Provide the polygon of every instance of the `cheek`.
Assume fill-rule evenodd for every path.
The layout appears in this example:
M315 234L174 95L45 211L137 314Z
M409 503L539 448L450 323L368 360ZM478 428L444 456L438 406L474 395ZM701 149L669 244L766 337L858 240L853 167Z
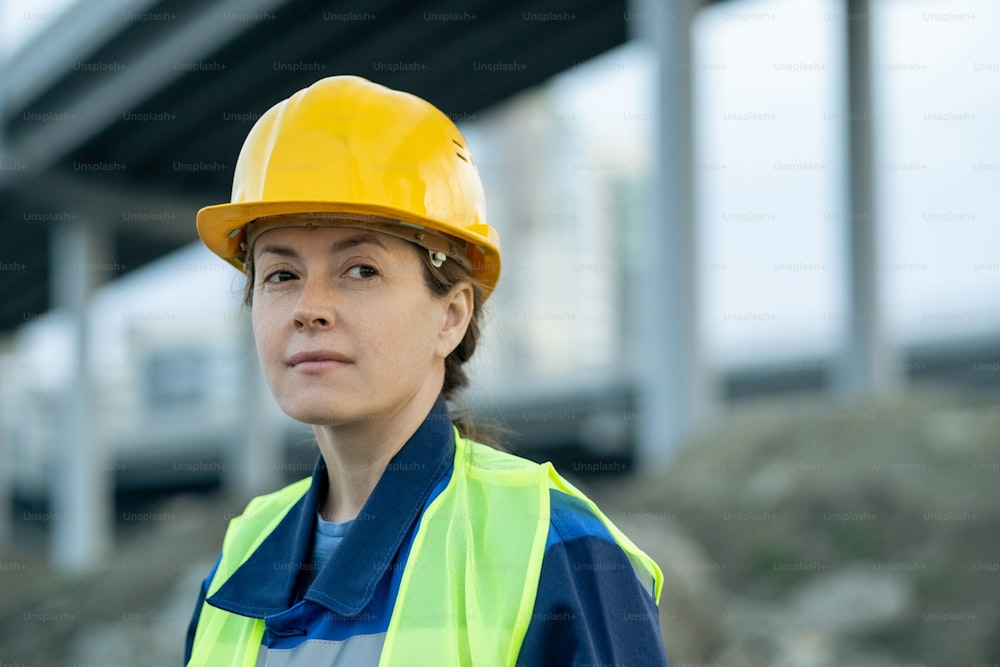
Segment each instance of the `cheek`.
M275 329L273 316L267 309L255 304L251 310L251 321L252 331L259 355L263 361L267 361L269 349L273 340Z
M395 337L398 350L405 355L407 364L425 369L434 362L437 339L437 333L440 327L440 323L435 315L436 311L429 305L422 307L411 307L400 319L395 328L398 333Z
M372 313L372 317L356 318L351 323L351 329L357 334L354 338L364 348L367 359L373 363L372 368L378 368L378 373L388 379L401 373L426 372L426 360L429 356L427 329L425 321L411 304L403 302L395 302Z
M260 341L262 337L263 330L262 332L263 321L259 306L251 306L251 324L252 332L256 341Z

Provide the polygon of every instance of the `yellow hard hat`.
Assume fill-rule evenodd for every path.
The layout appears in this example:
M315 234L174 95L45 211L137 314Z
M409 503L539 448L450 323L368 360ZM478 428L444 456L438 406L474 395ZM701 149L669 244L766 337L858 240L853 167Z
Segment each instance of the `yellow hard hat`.
M249 224L281 216L342 214L349 225L364 224L350 220L379 219L385 229L397 224L402 236L432 250L464 250L466 257L456 257L484 287L484 298L493 291L500 274L499 234L486 223L485 199L480 176L464 139L450 119L426 100L353 76L336 76L322 79L273 106L258 119L245 140L235 168L231 203L206 207L197 212L197 233L208 248L243 272ZM441 234L460 242L441 245Z

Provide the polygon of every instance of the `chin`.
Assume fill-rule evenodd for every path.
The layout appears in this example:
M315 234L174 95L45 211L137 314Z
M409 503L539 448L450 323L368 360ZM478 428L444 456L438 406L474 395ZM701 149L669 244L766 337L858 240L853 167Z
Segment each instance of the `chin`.
M357 420L357 417L345 412L331 409L328 406L324 408L317 407L296 406L292 407L281 407L288 416L297 421L308 425L317 426L334 426L346 424Z
M285 414L297 421L305 424L317 426L326 425L339 425L356 420L364 411L363 401L359 403L355 392L327 388L300 386L280 387L278 391L271 390L278 405Z
M344 406L342 401L331 401L328 396L324 401L319 397L309 396L305 391L296 396L287 397L291 400L277 400L278 405L284 413L296 421L311 425L332 425L350 421L351 410Z

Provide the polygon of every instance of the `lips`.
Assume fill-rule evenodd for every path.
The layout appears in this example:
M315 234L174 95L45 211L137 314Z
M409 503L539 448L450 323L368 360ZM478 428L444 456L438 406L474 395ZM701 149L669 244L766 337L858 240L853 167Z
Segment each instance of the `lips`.
M289 357L286 362L289 367L302 369L313 368L319 368L347 363L351 363L351 359L342 354L333 351L318 350L314 351L305 351L299 352Z

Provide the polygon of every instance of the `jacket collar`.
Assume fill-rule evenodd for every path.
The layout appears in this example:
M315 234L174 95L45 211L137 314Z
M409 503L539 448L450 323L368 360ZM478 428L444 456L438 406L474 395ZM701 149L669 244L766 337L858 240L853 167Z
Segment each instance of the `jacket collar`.
M370 602L379 581L390 570L406 537L424 509L435 486L451 472L455 448L453 428L444 398L440 396L422 424L391 461L332 558L320 571L306 593L305 598L314 601L343 616L359 615ZM303 570L308 567L318 508L327 493L328 477L324 460L320 456L314 468L310 488L255 551L207 601L213 606L246 616L261 618L285 611L296 601L297 582Z

